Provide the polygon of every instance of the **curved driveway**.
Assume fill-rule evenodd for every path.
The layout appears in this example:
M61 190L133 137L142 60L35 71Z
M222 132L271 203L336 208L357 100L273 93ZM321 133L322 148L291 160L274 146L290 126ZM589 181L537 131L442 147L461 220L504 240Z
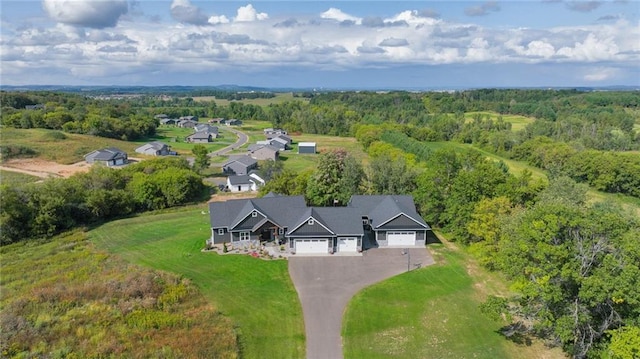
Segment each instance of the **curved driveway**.
M242 146L248 142L248 136L244 133L238 130L231 128L228 129L239 137L238 138L235 143L216 151L210 153L209 156L212 157L225 155L230 152Z
M319 256L311 257L293 256L289 257L289 272L301 301L305 325L306 339L306 359L338 359L343 358L341 331L343 314L350 299L359 291L367 286L404 272L409 268L414 269L418 265L425 266L435 263L426 248L411 248L409 256L402 254L403 248L377 248L365 251L363 256ZM410 257L411 263L407 263Z

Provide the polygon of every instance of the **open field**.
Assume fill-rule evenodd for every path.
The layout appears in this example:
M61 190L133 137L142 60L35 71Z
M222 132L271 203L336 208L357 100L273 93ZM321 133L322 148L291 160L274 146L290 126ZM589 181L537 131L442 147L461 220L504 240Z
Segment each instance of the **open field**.
M201 252L205 239L210 236L208 208L205 204L194 207L141 216L108 223L89 232L90 239L97 245L119 255L130 262L175 273L191 280L208 300L236 325L243 358L300 358L304 356L304 331L301 307L295 290L288 274L287 262L283 260L265 261L246 255L221 255Z
M503 324L490 320L479 311L478 306L489 294L506 293L505 285L493 274L488 273L477 266L469 256L448 244L429 245L437 264L395 277L365 289L355 296L347 308L342 331L346 358L492 358L565 358L560 349L548 350L540 342L529 346L516 344L505 339L497 331Z
M0 302L2 327L0 346L3 358L34 358L38 357L79 358L158 358L162 357L205 358L237 358L238 346L232 322L220 314L188 281L171 274L154 271L134 265L98 250L87 240L85 231L76 230L45 241L31 240L0 247L2 269Z
M83 156L97 149L108 147L116 147L128 153L134 153L135 148L140 146L136 143L94 136L76 134L44 129L26 129L2 128L2 146L18 145L30 148L37 152L36 157L46 160L56 162L62 164L69 164L76 163L83 160Z
M41 180L41 178L37 176L29 175L31 174L22 173L0 169L0 184L7 185L13 185L34 182Z
M267 106L271 104L277 104L285 102L294 100L308 102L309 99L300 97L294 98L292 93L276 93L274 98L263 98L251 99L235 100L231 101L224 99L217 99L213 96L207 96L193 97L194 101L200 102L209 101L214 101L217 106L228 106L232 102L240 102L244 104L249 104L261 106Z
M512 124L512 131L518 131L523 129L529 124L536 120L532 118L519 115L501 114L489 111L477 111L473 112L467 112L464 114L466 121L472 121L473 117L479 114L486 118L487 117L495 121L500 117L502 117L504 121Z

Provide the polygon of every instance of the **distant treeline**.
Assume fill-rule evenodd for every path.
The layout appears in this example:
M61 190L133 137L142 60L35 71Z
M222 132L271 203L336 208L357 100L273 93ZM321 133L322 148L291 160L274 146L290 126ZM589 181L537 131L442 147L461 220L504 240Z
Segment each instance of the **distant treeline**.
M184 204L201 198L205 189L201 177L190 169L186 160L177 158L165 158L146 161L117 170L95 165L89 173L77 174L67 179L49 179L41 183L33 183L15 186L0 185L0 203L2 203L2 214L0 218L0 244L4 245L30 238L48 237L74 227L126 216L136 212L161 209Z

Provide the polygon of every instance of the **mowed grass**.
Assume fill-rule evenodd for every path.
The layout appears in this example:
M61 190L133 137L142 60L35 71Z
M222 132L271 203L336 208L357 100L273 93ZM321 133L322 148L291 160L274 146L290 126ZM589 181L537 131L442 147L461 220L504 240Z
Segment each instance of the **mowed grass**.
M560 350L548 350L538 343L527 346L515 344L501 336L498 331L503 324L490 320L480 312L479 305L486 296L504 290L501 284L490 278L487 283L487 273L478 267L469 264L471 260L464 252L440 244L429 246L438 264L397 276L363 290L352 299L345 314L342 332L345 358L453 358L564 358Z
M473 112L465 112L465 119L470 122L475 116L479 114L485 118L489 118L495 121L501 116L505 122L511 123L512 127L512 131L518 131L523 129L529 124L535 121L535 118L527 117L519 115L501 114L495 112L487 111L477 111Z
M116 147L131 154L139 145L136 143L101 137L68 133L59 131L43 129L26 129L2 128L2 146L17 145L24 146L34 150L38 153L35 157L63 164L72 164L83 160L85 155L95 150L107 147Z
M143 216L111 222L90 231L89 236L97 245L121 256L134 263L179 274L191 280L200 290L207 299L236 325L243 358L303 358L305 353L304 328L301 307L295 290L288 273L287 262L283 260L266 261L245 255L221 255L200 252L210 234L209 216L205 204L184 209L159 214Z
M0 170L0 184L5 185L12 186L20 184L27 183L35 182L41 180L41 178L34 176L17 172L4 170Z
M170 146L172 150L182 155L192 155L192 148L196 143L186 142L185 137L193 133L195 130L188 128L183 128L172 126L159 126L156 131L156 135L155 136L133 141L137 144L136 147L152 141L160 141ZM206 146L210 152L216 151L234 143L237 139L237 136L222 126L218 126L220 136L209 143L199 143Z

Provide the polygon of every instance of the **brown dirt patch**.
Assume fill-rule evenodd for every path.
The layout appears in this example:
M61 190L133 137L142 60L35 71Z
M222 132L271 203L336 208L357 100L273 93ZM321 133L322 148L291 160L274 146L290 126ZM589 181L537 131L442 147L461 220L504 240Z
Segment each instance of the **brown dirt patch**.
M257 193L253 192L242 192L232 193L228 192L230 193L217 193L211 196L209 202L223 202L228 200L239 199L244 199L255 198L257 197Z
M69 165L60 164L55 162L38 159L26 158L28 159L12 159L7 161L2 164L2 169L9 171L24 173L43 178L56 177L62 177L67 178L74 174L81 172L88 172L91 166L84 161Z

